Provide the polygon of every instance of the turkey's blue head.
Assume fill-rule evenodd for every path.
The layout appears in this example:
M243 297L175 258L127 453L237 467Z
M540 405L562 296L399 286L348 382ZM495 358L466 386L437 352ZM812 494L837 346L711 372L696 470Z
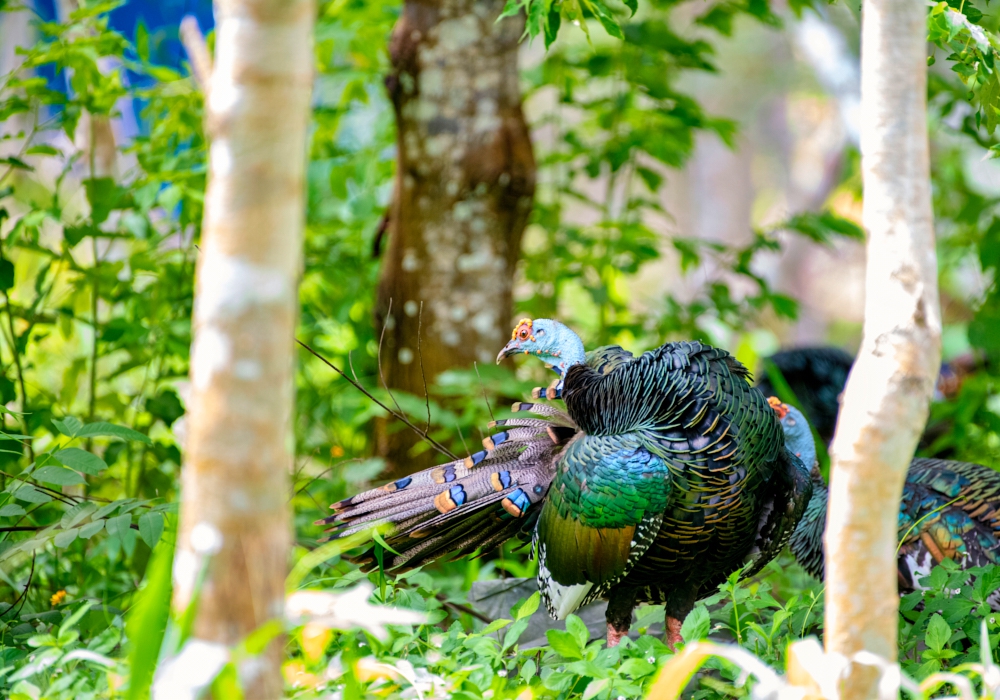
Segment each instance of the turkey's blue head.
M794 454L811 470L817 463L817 457L814 439L811 428L804 415L796 408L783 403L776 397L768 397L768 403L778 416L785 438L786 447Z
M498 363L506 357L522 353L536 356L548 365L561 376L573 365L583 363L585 359L585 352L583 344L579 336L562 323L548 319L522 319L514 329L511 339L500 352L497 358Z

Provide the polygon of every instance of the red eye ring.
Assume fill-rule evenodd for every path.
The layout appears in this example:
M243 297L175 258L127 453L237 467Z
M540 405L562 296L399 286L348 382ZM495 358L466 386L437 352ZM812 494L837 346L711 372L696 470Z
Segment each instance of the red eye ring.
M529 331L526 327L522 327L518 333L518 338L522 340L527 340L529 335Z

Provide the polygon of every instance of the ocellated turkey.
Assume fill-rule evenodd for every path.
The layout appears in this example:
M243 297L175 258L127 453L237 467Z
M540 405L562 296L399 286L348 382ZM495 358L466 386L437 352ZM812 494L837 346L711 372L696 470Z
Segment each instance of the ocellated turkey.
M504 430L483 441L485 449L467 457L399 480L332 505L332 537L341 537L378 525L388 525L385 540L398 555L385 554L388 568L408 568L437 557L457 557L493 547L512 537L531 538L539 564L539 587L550 615L560 620L588 601L607 598L608 644L615 645L629 628L633 608L640 602L665 603L669 644L680 642L679 625L699 597L709 594L735 570L750 576L775 556L786 543L812 492L807 468L785 447L779 421L762 394L750 386L748 370L726 352L698 342L669 343L637 357L616 346L586 353L579 337L563 324L545 319L521 320L497 359L520 353L536 355L560 376L555 385L537 393L564 398L566 411L544 403L514 404L515 417L491 424ZM375 566L373 548L354 559L365 568Z
M897 562L900 592L904 593L920 588L920 579L930 574L932 567L947 558L956 561L964 568L1000 563L1000 473L983 465L940 459L917 458L912 461L904 486L898 521L900 543ZM816 463L815 445L807 420L799 410L772 397L768 400L780 418L787 446L811 467L813 490L806 511L791 537L790 548L799 563L813 576L822 579L824 572L823 538L829 494ZM1000 611L1000 590L989 599L993 608Z

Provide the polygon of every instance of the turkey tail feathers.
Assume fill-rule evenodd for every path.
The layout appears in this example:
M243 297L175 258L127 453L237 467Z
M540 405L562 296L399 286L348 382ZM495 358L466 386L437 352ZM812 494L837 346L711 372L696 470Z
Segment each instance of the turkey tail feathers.
M517 417L496 421L491 426L505 429L483 440L484 451L394 481L333 504L333 515L316 522L331 525L329 539L339 539L370 528L389 526L382 531L385 541L397 554L386 553L386 568L410 568L441 555L457 558L479 549L491 548L512 537L530 532L554 475L558 455L576 432L573 422L563 411L540 404L520 403L513 406L514 412L529 412L545 418ZM368 569L375 565L374 549L370 549L350 560Z

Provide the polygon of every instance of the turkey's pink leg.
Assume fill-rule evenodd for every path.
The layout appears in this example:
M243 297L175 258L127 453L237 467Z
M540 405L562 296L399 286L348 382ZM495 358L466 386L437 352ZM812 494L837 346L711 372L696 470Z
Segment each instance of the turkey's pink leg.
M683 644L684 640L680 632L682 625L682 621L676 618L667 615L665 620L666 632L666 636L665 643L672 652L676 652L676 648L678 644Z
M617 629L612 623L607 623L607 645L609 648L617 646L623 638L627 636L628 632L628 628L621 630Z

